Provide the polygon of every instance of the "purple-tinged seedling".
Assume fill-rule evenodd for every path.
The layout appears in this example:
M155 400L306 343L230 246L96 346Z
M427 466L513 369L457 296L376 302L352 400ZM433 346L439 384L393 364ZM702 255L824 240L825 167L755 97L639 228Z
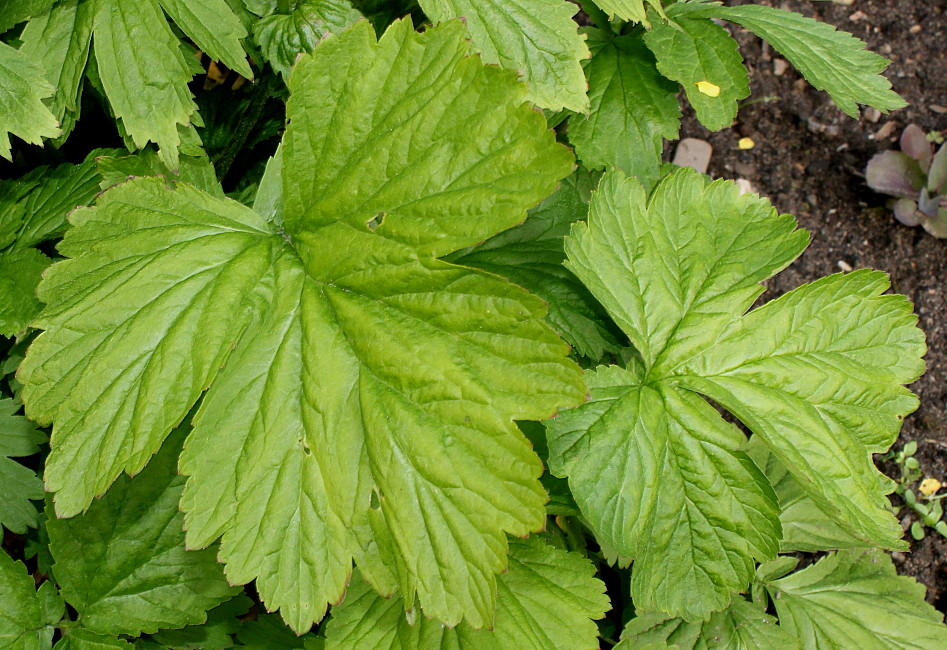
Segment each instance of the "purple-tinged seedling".
M887 151L877 154L869 161L866 171L867 184L875 191L895 197L892 207L896 218L905 225L914 226L920 225L931 234L940 238L947 238L947 145L942 145L935 155L933 146L922 129L912 124L905 129L900 140L901 151Z

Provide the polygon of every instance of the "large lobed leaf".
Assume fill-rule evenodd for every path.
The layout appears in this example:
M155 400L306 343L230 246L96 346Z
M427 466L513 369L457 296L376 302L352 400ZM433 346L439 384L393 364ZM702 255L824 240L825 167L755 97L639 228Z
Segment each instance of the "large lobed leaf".
M740 194L733 183L707 181L693 170L679 170L661 182L648 198L638 181L610 171L593 197L588 224L576 223L566 245L569 266L608 310L641 355L627 368L602 368L588 373L591 401L548 422L550 466L555 475L567 476L575 498L599 539L623 556L635 558L631 593L639 607L694 621L704 620L747 586L754 562L775 555L781 535L776 497L764 475L743 451L746 438L697 395L704 394L739 418L788 470L815 505L851 536L882 547L903 548L900 526L887 509L886 482L873 465L871 454L891 446L903 417L917 406L916 398L904 387L923 371L924 338L904 297L882 295L889 285L883 273L863 272L831 276L805 286L744 315L762 291L760 283L790 263L809 241L789 215L778 215L764 199Z
M59 250L69 259L51 268L40 290L48 306L35 324L43 329L20 369L28 410L38 421L55 424L46 477L60 517L78 514L122 473L137 473L209 385L179 465L189 478L182 501L190 547L204 547L221 536L220 557L233 584L256 580L260 595L298 631L306 629L343 596L354 556L364 576L387 593L397 586L404 598L447 624L491 625L498 573L506 566L506 534L523 535L545 524L540 464L513 419L540 419L584 399L580 371L566 357L568 349L544 322L544 303L497 276L437 260L517 224L571 169L572 157L546 129L544 117L524 104L526 90L512 75L468 56L464 27L457 21L418 35L407 22L396 22L378 42L366 21L337 36L330 36L298 63L290 83L289 124L282 148L282 208L276 224L240 204L160 179L133 179L106 192L94 208L78 211ZM273 173L260 207L273 203Z

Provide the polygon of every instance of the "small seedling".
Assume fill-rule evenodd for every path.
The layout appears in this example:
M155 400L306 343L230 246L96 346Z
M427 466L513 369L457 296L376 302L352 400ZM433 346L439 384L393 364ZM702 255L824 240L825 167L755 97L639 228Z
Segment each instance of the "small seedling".
M944 513L941 501L947 494L937 494L943 485L938 479L930 477L920 480L922 473L919 462L916 458L917 444L914 440L905 444L901 451L889 453L886 458L893 459L900 469L900 475L895 492L901 497L905 505L913 511L917 517L910 526L910 533L916 541L925 538L927 528L932 528L947 539L947 522L942 519ZM894 507L896 515L900 514L902 508Z
M934 154L934 143L942 140L939 133L932 138L917 126L912 124L905 129L900 140L901 151L885 151L876 155L869 161L866 171L866 183L875 191L895 197L892 206L895 216L901 223L910 226L920 225L931 234L940 238L947 238L947 145L943 145Z

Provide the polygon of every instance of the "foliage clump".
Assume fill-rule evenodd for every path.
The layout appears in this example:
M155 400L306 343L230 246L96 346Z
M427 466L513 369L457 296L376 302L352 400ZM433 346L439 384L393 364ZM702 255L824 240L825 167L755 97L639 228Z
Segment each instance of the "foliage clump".
M749 92L746 67L726 24L741 25L765 39L850 115L863 103L887 111L904 105L881 74L888 63L851 36L783 9L702 1L614 0L581 3L595 27L579 27L566 0L421 0L417 5L393 0L148 0L138 3L12 0L0 20L0 87L21 99L0 115L0 154L8 159L0 202L0 352L0 489L13 498L0 509L0 523L13 533L0 565L0 640L22 648L76 647L535 648L740 647L939 647L947 631L914 580L897 576L885 550L906 548L887 496L896 486L877 472L871 456L888 451L918 399L905 387L923 372L924 337L906 298L887 294L888 277L873 270L828 276L751 310L767 281L801 255L810 236L763 198L662 162L664 144L679 134L681 93L708 128L727 128ZM788 553L832 551L801 571ZM115 128L111 138L82 130L90 115Z

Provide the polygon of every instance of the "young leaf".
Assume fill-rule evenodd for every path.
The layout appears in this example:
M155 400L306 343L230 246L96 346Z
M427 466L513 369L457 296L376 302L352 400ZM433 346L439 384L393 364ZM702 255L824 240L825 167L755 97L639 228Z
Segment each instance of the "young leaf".
M329 33L338 33L359 19L362 14L347 0L301 0L290 14L274 14L263 18L255 24L253 30L254 38L267 62L287 80L299 55L311 52L317 43Z
M654 647L662 648L671 647L683 650L698 650L706 648L726 648L736 650L770 649L789 650L802 650L802 643L789 632L776 624L775 620L759 607L743 598L735 598L727 610L715 613L705 623L691 623L659 613L639 612L623 629L620 643L614 650L631 650Z
M684 89L689 102L695 109L697 117L704 126L713 131L729 127L735 118L738 110L738 101L750 95L746 69L736 43L725 29L704 18L680 17L676 26L666 24L656 26L644 36L644 41L656 57L658 70L666 77L680 83ZM709 84L718 89L716 93L706 93L702 84Z
M149 141L159 145L163 162L174 171L178 166L178 150L181 140L177 126L190 124L192 114L197 110L187 85L193 74L156 0L141 0L134 2L97 2L94 26L94 50L101 82L113 111L136 148L144 148Z
M584 70L589 80L590 115L572 115L569 120L568 135L577 155L587 168L596 169L612 166L650 183L657 180L664 139L677 139L681 114L676 93L678 88L656 70L654 57L637 35L612 37L599 30L589 30L589 43L594 55Z
M39 650L50 647L55 630L53 626L62 619L64 607L51 582L46 582L36 591L33 577L28 574L23 562L15 562L4 552L0 552L0 645L15 650Z
M761 469L775 490L780 504L780 519L783 535L780 545L780 552L789 553L797 551L812 552L869 547L871 545L847 532L821 510L797 481L758 437L754 436L747 447L747 453Z
M241 42L248 34L226 0L159 0L160 5L193 42L213 59L222 63L249 79L253 79L253 72L248 62Z
M881 75L890 62L883 57L867 50L864 42L845 32L839 31L833 26L786 10L760 5L747 5L736 7L709 5L698 9L699 14L736 23L754 32L793 64L813 87L828 92L837 106L848 115L858 118L858 104L867 104L885 112L903 107L908 104L891 89L891 83Z
M43 484L34 471L11 459L28 456L38 453L40 444L46 441L46 436L40 431L26 417L15 414L19 407L13 399L0 399L0 523L12 532L22 534L26 532L27 527L36 527L38 523L38 513L36 508L30 501L43 499Z
M46 477L60 516L78 513L123 471L135 473L210 384L179 466L190 477L183 499L190 547L202 547L223 536L220 554L232 583L255 582L265 602L301 633L344 593L353 556L365 559L362 542L378 542L404 596L448 624L488 625L493 616L496 574L506 566L506 532L521 536L545 524L539 462L512 420L542 418L585 397L580 374L562 342L543 321L543 302L496 276L436 259L515 225L571 171L572 157L525 101L525 88L512 75L468 56L464 28L458 21L416 35L408 22L396 22L378 42L365 21L324 41L298 63L290 82L289 123L283 144L283 225L279 228L240 204L157 179L134 179L103 194L95 208L77 212L60 250L69 259L50 270L40 292L49 305L36 324L44 329L20 369L31 414L56 424Z
M0 156L12 161L11 147L9 136L10 132L31 144L40 144L43 138L53 138L60 134L56 118L44 104L43 100L53 95L55 89L44 77L42 69L23 53L0 41Z
M514 648L521 650L545 650L549 648L568 648L572 650L591 650L598 647L598 632L594 620L602 617L609 607L603 584L594 575L594 567L588 560L576 554L557 549L535 537L525 541L511 540L509 570L498 578L498 595L496 616L492 632L474 630L465 624L451 629L414 612L412 622L405 614L404 602L399 596L386 600L376 594L362 581L354 580L342 605L334 608L326 634L326 649L331 650L359 647L393 650L437 650L446 646L463 650L484 650Z
M83 75L89 56L94 16L94 3L89 0L66 0L55 5L48 13L34 17L27 25L20 37L23 42L20 50L43 68L46 79L55 87L55 94L45 102L62 127L62 139L69 135L78 117Z
M782 626L801 639L805 648L843 648L856 647L868 650L888 650L894 648L938 648L947 646L947 628L943 624L943 614L924 601L925 588L912 578L897 575L890 556L878 550L839 551L826 557L815 564L781 579L768 582L766 588L775 604Z
M235 590L227 584L212 550L189 551L184 548L183 516L178 504L185 479L176 472L177 457L185 431L181 430L170 436L162 449L138 476L120 478L105 496L93 503L84 514L70 519L57 519L50 508L47 523L51 551L55 560L54 572L66 601L78 611L83 627L98 634L132 635L202 623L206 620L206 611L233 596Z
M418 0L422 8L435 24L461 16L465 21L474 47L482 55L484 62L497 64L506 69L518 71L529 85L528 98L540 106L555 111L566 109L578 112L589 112L589 102L586 92L587 86L580 62L589 57L589 51L572 17L578 10L577 6L563 0L497 0L493 2L478 2L474 0Z
M788 468L821 509L852 534L871 543L901 549L901 528L887 509L883 479L871 461L871 453L891 446L903 416L916 408L916 398L901 385L915 380L923 368L924 341L905 298L881 295L888 286L883 273L863 272L833 276L805 286L741 317L763 290L759 283L788 265L804 248L808 239L789 215L778 216L766 201L751 195L740 196L734 183L709 183L693 170L680 170L663 180L648 199L639 183L613 171L604 177L593 199L588 225L578 222L566 244L569 266L608 310L639 351L643 368L599 370L591 375L592 401L549 422L550 466L557 475L568 475L576 500L602 540L623 555L636 556L631 592L639 606L698 621L726 605L732 592L744 589L754 558L772 556L779 537L774 495L758 469L742 452L743 436L689 390L708 396L742 420ZM669 570L684 578L665 580Z
M578 279L561 264L565 258L563 239L573 222L585 218L588 211L588 198L597 176L580 168L562 183L558 190L530 212L525 222L478 245L447 258L450 262L475 267L505 277L539 296L548 303L547 320L579 354L599 361L606 352L617 353L619 348L614 325Z

